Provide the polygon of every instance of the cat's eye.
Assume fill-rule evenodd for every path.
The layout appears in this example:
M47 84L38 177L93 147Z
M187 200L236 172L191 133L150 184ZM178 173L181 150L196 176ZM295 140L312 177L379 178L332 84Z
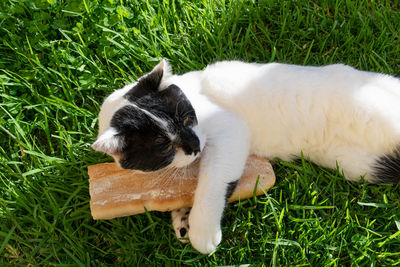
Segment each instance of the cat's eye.
M159 137L155 138L154 142L157 144L164 144L166 142L166 138L162 136L157 136Z
M172 151L173 146L171 145L169 145L169 146L161 151L161 153L166 154Z
M183 125L186 126L188 126L191 122L191 121L190 117L186 117L183 121Z

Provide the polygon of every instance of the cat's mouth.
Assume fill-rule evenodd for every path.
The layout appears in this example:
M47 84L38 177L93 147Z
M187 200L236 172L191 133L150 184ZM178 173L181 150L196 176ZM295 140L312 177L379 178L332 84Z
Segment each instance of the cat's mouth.
M200 156L198 156L192 163L192 164L196 163L200 161Z
M170 165L168 166L173 167L180 168L185 167L191 164L200 159L200 156L201 152L194 154L196 153L193 153L189 155L185 154L183 150L179 148L176 153L174 159Z

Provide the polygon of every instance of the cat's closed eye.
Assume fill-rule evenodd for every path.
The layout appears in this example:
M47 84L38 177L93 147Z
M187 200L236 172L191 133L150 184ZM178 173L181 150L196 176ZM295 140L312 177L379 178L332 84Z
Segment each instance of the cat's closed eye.
M188 116L184 118L183 123L184 126L189 126L192 122L191 118Z
M189 116L184 117L182 121L181 121L183 125L183 126L190 127L191 127L197 124L197 121L195 116L193 116L189 115Z
M172 153L173 145L171 144L167 146L161 150L161 153L164 154L169 154L171 151Z
M154 139L154 143L158 145L161 145L166 143L169 141L163 136L160 135L158 136Z
M158 148L159 152L164 155L169 154L173 149L173 145L170 141L170 140L165 137L160 135L154 139L154 143Z

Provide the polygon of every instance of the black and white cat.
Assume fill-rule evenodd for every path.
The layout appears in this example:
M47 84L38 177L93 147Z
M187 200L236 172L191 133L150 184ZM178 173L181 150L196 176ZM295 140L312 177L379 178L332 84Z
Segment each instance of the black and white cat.
M222 239L220 224L227 197L231 194L242 172L249 153L273 159L278 158L289 161L303 155L321 166L335 168L338 164L348 180L359 180L361 175L369 182L399 182L400 175L400 80L388 75L362 71L341 64L318 67L309 67L274 63L266 64L253 64L234 61L214 63L204 70L191 72L181 75L173 75L167 61L162 61L148 74L142 77L136 82L114 92L104 100L99 116L99 135L93 146L95 150L110 154L122 168L150 171L173 167L183 167L193 162L201 155L199 181L193 205L187 223L188 208L173 212L173 224L178 236L187 234L194 248L203 253L213 252Z

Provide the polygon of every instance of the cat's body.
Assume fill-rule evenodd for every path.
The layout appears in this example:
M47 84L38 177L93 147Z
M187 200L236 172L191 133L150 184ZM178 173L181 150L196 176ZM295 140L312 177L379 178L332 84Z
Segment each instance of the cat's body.
M181 75L169 75L166 63L161 63L155 70L164 68L164 75L156 86L156 90L162 90L173 84L183 91L196 113L198 124L190 127L199 139L185 156L176 152L176 158L182 158L176 166L182 166L191 162L198 156L194 151L201 150L201 164L198 187L195 193L194 205L189 217L190 230L189 237L194 247L201 252L206 253L211 252L221 241L220 221L227 196L234 187L243 170L245 161L249 154L256 154L271 159L278 158L290 160L300 157L301 153L312 161L325 167L336 168L337 162L347 179L358 180L362 175L367 180L373 182L398 182L400 178L400 156L397 149L400 144L400 80L387 75L360 71L345 65L333 65L322 67L307 67L274 63L268 64L252 64L234 61L232 62L220 62L209 66L203 71L196 71ZM104 103L100 115L100 125L99 140L93 146L98 150L114 155L117 161L121 158L111 152L107 144L121 144L113 138L101 138L103 133L108 131L105 137L118 134L116 129L110 130L110 121L116 112L122 107L138 99L126 97L126 93L137 90L134 84L112 94ZM168 136L173 136L177 131L173 132Z

